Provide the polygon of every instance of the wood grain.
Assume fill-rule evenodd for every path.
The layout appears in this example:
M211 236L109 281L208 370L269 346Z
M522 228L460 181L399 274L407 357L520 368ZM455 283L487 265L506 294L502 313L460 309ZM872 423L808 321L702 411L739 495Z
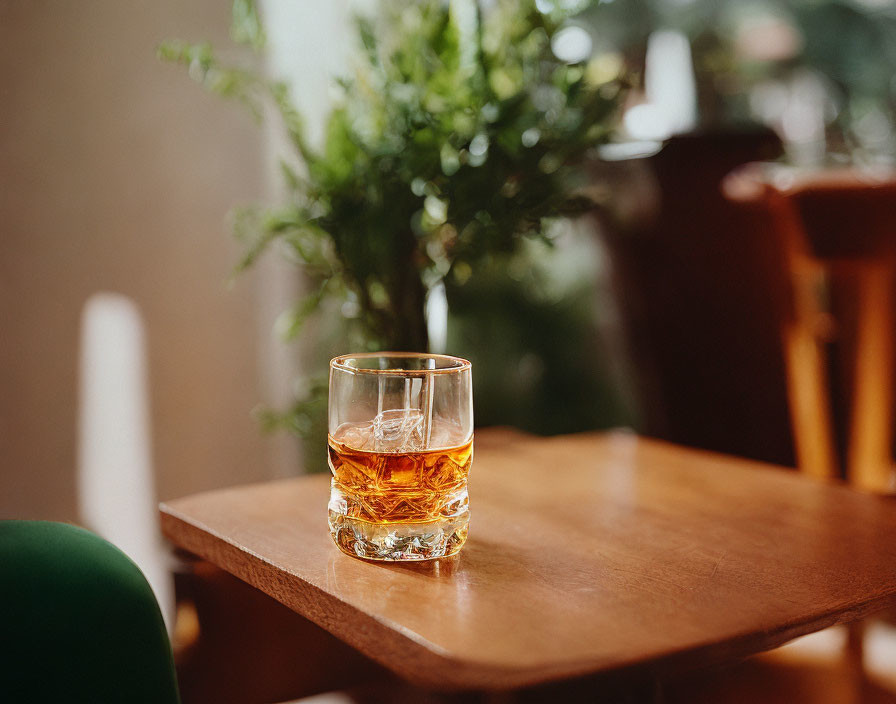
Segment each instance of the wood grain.
M652 672L711 663L769 649L789 639L896 603L896 507L886 499L805 478L784 469L682 448L621 433L538 438L507 431L479 432L470 484L472 520L469 542L455 559L419 564L371 563L345 556L332 544L326 526L327 476L314 476L203 493L161 505L163 531L176 544L207 559L252 584L407 679L436 688L511 688L580 675L646 668Z

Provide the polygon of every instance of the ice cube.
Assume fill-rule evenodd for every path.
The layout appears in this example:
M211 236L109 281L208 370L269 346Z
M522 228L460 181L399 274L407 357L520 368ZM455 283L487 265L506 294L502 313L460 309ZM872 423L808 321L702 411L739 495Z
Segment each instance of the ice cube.
M432 425L430 436L429 448L446 448L457 447L462 445L469 440L469 430L465 433L459 424L446 419L434 419Z
M332 435L335 440L345 446L357 450L374 450L375 431L373 422L354 423L350 422L341 424Z
M424 416L420 410L411 408L405 409L393 409L385 410L378 414L373 421L374 435L374 450L378 452L413 452L425 449L424 428Z

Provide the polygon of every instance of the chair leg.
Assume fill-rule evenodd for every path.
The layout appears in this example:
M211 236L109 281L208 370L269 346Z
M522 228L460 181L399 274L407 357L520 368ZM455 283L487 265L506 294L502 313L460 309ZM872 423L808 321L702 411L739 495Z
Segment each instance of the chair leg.
M893 269L888 263L864 266L859 274L857 304L857 343L856 348L854 394L851 412L850 439L848 455L848 478L853 485L870 491L885 492L892 488L891 465L893 357L893 317L891 293L893 282Z
M801 261L792 264L793 300L794 309L792 318L786 321L782 329L782 338L786 364L788 396L798 468L807 475L822 479L834 478L838 474L831 419L830 393L824 356L816 332L816 322L820 313L816 290L818 269Z
M854 701L858 704L866 701L865 690L867 679L864 668L864 649L865 621L857 621L847 625L847 637L845 657L847 666L852 682Z

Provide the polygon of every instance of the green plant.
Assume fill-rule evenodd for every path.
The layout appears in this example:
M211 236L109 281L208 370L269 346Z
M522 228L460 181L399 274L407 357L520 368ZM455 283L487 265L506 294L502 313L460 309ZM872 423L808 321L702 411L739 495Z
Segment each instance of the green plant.
M270 104L276 109L303 166L299 169L280 163L290 196L287 204L276 208L247 207L236 212L235 232L247 245L240 268L249 267L272 242L279 241L313 281L312 292L284 316L283 331L293 337L308 318L334 298L346 302L341 308L348 324L370 349L425 350L428 345L425 299L438 282L463 283L492 255L512 252L523 237L551 240L544 222L593 207L581 189L588 183L582 165L594 147L608 140L624 87L618 76L596 75L584 62L568 64L553 56L550 38L567 18L560 10L543 15L532 2L501 0L486 12L473 0L413 2L384 1L376 18L357 18L362 61L355 75L339 80L343 95L329 117L322 148L309 145L285 83L265 77L259 70L222 64L211 45L168 42L159 49L161 58L187 66L192 77L213 93L242 101L259 117ZM251 0L234 1L232 39L260 53L265 44L263 28ZM314 396L298 404L286 421L296 429L307 428Z

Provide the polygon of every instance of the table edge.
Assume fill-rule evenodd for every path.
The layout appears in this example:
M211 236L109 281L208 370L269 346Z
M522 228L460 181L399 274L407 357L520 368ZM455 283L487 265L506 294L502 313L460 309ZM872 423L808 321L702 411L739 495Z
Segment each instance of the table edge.
M835 625L857 620L896 604L896 587L855 606L818 613L761 635L751 630L728 638L629 661L619 660L560 661L533 667L511 668L452 655L406 628L378 619L305 580L232 543L200 523L189 521L168 505L160 506L162 533L174 544L210 562L268 595L408 681L442 690L492 689L499 690L528 687L564 679L592 676L624 677L645 671L654 676L708 666L770 650L798 637ZM214 545L198 537L213 535ZM413 666L401 667L402 662L412 662Z

